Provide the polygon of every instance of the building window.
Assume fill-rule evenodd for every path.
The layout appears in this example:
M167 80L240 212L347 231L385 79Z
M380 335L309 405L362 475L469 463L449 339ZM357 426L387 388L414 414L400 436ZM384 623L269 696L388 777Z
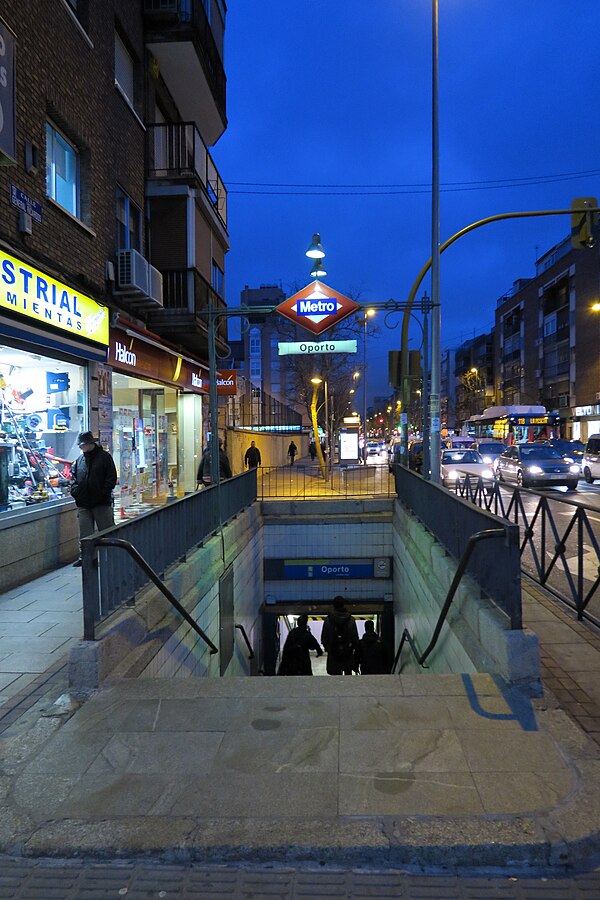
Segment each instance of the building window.
M80 218L80 174L79 155L75 147L49 123L46 123L46 187L47 195L73 216Z
M219 297L223 297L224 285L224 273L222 270L214 260L212 260L211 275L211 285L213 289Z
M260 359L255 359L250 361L250 378L261 378L261 363Z
M119 35L115 31L115 84L125 96L132 107L134 104L134 64L133 59Z
M117 250L126 250L133 249L141 252L141 233L142 215L140 210L126 193L117 187L116 213L117 223Z
M261 337L259 329L253 328L250 332L250 354L254 356L256 355L260 356L261 352Z

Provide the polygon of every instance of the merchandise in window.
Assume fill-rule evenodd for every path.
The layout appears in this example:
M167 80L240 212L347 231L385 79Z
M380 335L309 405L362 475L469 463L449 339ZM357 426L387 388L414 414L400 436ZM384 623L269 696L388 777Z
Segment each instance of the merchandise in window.
M44 502L70 498L71 465L80 453L77 444L77 435L85 429L84 420L86 368L75 364L0 345L0 510L25 508Z
M46 187L47 195L73 216L80 218L80 176L79 155L73 145L49 123L46 123Z

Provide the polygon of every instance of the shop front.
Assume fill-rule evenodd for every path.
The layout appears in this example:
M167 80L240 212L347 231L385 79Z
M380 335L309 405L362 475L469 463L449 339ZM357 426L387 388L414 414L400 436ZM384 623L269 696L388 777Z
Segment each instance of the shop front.
M585 442L590 435L600 432L600 404L595 404L591 405L574 407L574 414L571 438Z
M83 295L25 262L0 250L0 514L18 510L25 510L69 498L70 464L78 455L77 434L88 427L88 368L91 362L105 360L108 341L108 310L89 297Z
M175 497L183 496L195 489L197 468L201 457L202 425L202 398L208 394L208 370L196 362L159 343L159 338L129 324L111 329L108 356L108 368L100 367L98 388L99 432L102 444L112 452L119 475L119 482L115 496L116 518L127 518Z

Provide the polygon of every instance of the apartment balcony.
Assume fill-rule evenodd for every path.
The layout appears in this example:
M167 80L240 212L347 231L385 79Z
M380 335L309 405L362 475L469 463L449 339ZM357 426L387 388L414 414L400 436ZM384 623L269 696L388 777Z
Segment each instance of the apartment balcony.
M178 269L176 270L162 270L163 282L163 309L150 313L149 324L153 331L175 343L180 344L207 360L208 357L208 321L207 312L210 299L218 309L226 309L226 304L214 291L196 269ZM216 347L219 354L224 355L228 352L227 337L227 318L218 319Z
M146 45L158 63L160 73L173 97L183 119L197 123L207 144L213 146L227 127L226 108L226 78L222 60L222 36L216 36L207 17L202 0L144 0L144 10L146 33L145 39Z
M199 131L192 122L155 124L147 126L148 154L148 180L154 182L168 181L187 184L203 190L206 201L217 217L224 229L227 230L227 191Z

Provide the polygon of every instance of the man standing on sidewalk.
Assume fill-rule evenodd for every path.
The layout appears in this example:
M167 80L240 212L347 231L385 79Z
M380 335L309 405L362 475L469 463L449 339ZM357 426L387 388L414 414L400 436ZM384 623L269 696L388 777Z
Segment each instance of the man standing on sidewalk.
M117 481L117 472L112 456L98 444L90 431L79 434L78 445L82 453L72 467L73 483L71 487L71 495L75 501L78 511L80 539L90 536L96 528L100 531L115 525L112 502L112 493ZM81 556L73 565L81 567Z

